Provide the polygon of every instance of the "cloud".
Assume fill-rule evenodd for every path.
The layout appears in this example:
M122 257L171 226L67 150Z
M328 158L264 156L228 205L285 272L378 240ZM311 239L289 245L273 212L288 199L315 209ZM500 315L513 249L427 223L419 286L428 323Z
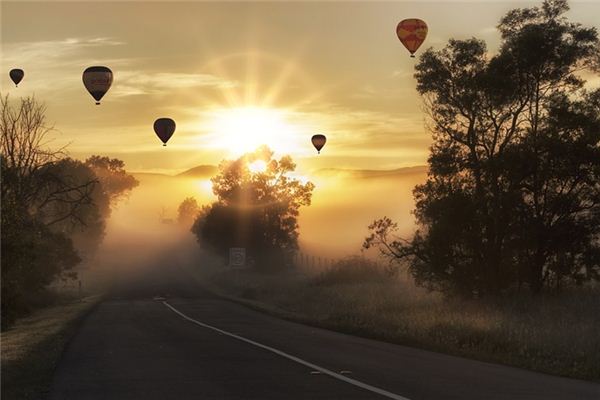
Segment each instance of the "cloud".
M494 35L498 34L498 30L496 26L489 26L487 27L482 29L477 32L481 35Z
M68 38L60 40L25 42L19 42L4 44L2 54L4 63L11 65L34 65L37 67L47 67L58 68L65 65L72 65L74 56L83 53L86 49L110 46L117 46L124 45L125 43L109 37L98 37L96 38Z
M138 71L122 71L117 74L115 72L115 81L118 80L119 84L114 90L113 95L117 97L123 97L132 95L149 94L158 94L165 90L189 89L194 88L206 87L218 89L226 89L235 87L239 84L234 81L221 78L212 74L196 73L150 73Z
M408 78L413 77L414 73L414 71L408 70L394 70L392 73L392 78Z
M109 37L97 37L93 38L67 38L59 40L55 40L28 42L18 42L5 44L2 49L3 62L6 66L25 68L28 79L37 90L43 92L47 90L58 92L67 88L73 88L80 85L80 75L84 67L96 64L107 65L113 70L115 83L111 91L112 95L116 97L124 97L136 95L159 94L169 90L205 87L220 89L227 89L237 86L237 82L220 78L216 75L200 73L144 72L135 66L140 65L145 60L132 58L104 58L102 54L110 54L106 50L110 51L112 47L127 45L122 41ZM72 78L77 75L77 79Z

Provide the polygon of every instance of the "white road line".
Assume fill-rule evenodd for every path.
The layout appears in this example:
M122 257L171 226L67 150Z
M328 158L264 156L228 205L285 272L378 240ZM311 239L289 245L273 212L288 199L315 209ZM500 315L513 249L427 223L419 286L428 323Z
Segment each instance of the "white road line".
M164 305L183 318L191 322L203 327L217 332L263 349L315 370L339 380L391 399L400 400L410 400L410 399L370 385L335 372L304 360L284 352L271 347L221 329L198 321L186 315L175 308L165 301L162 301Z

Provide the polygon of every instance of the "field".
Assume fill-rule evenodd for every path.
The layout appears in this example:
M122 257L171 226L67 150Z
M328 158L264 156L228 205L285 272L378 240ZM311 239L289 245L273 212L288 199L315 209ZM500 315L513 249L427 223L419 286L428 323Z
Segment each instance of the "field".
M358 271L350 272L358 261L354 260L344 264L347 269L343 272L338 269L316 275L296 272L290 272L273 275L260 275L248 270L214 272L203 277L204 284L220 294L276 315L330 329L396 343L450 354L521 367L551 374L596 381L600 381L600 316L600 291L596 288L586 288L564 293L560 296L546 295L534 297L527 293L516 293L498 298L489 298L476 301L445 297L416 287L405 274L391 279L381 272L366 274L364 268L358 267Z

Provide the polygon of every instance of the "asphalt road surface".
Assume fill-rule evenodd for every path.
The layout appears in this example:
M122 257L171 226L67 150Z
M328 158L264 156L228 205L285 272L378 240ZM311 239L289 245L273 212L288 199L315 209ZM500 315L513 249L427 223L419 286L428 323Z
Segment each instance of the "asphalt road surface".
M86 318L60 360L50 393L49 399L133 399L381 399L600 399L600 385L586 382L555 377L514 368L475 361L351 336L281 320L216 297L202 290L182 271L174 267L163 267L132 274Z

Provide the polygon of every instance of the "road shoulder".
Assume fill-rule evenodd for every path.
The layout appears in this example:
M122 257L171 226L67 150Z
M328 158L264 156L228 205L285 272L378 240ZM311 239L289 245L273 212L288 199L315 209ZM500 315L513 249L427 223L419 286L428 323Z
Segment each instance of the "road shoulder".
M91 296L68 303L48 307L37 311L31 315L16 322L14 326L0 335L1 345L2 383L1 396L4 400L18 399L38 399L43 398L49 387L58 361L63 351L82 320L101 300L101 296Z

